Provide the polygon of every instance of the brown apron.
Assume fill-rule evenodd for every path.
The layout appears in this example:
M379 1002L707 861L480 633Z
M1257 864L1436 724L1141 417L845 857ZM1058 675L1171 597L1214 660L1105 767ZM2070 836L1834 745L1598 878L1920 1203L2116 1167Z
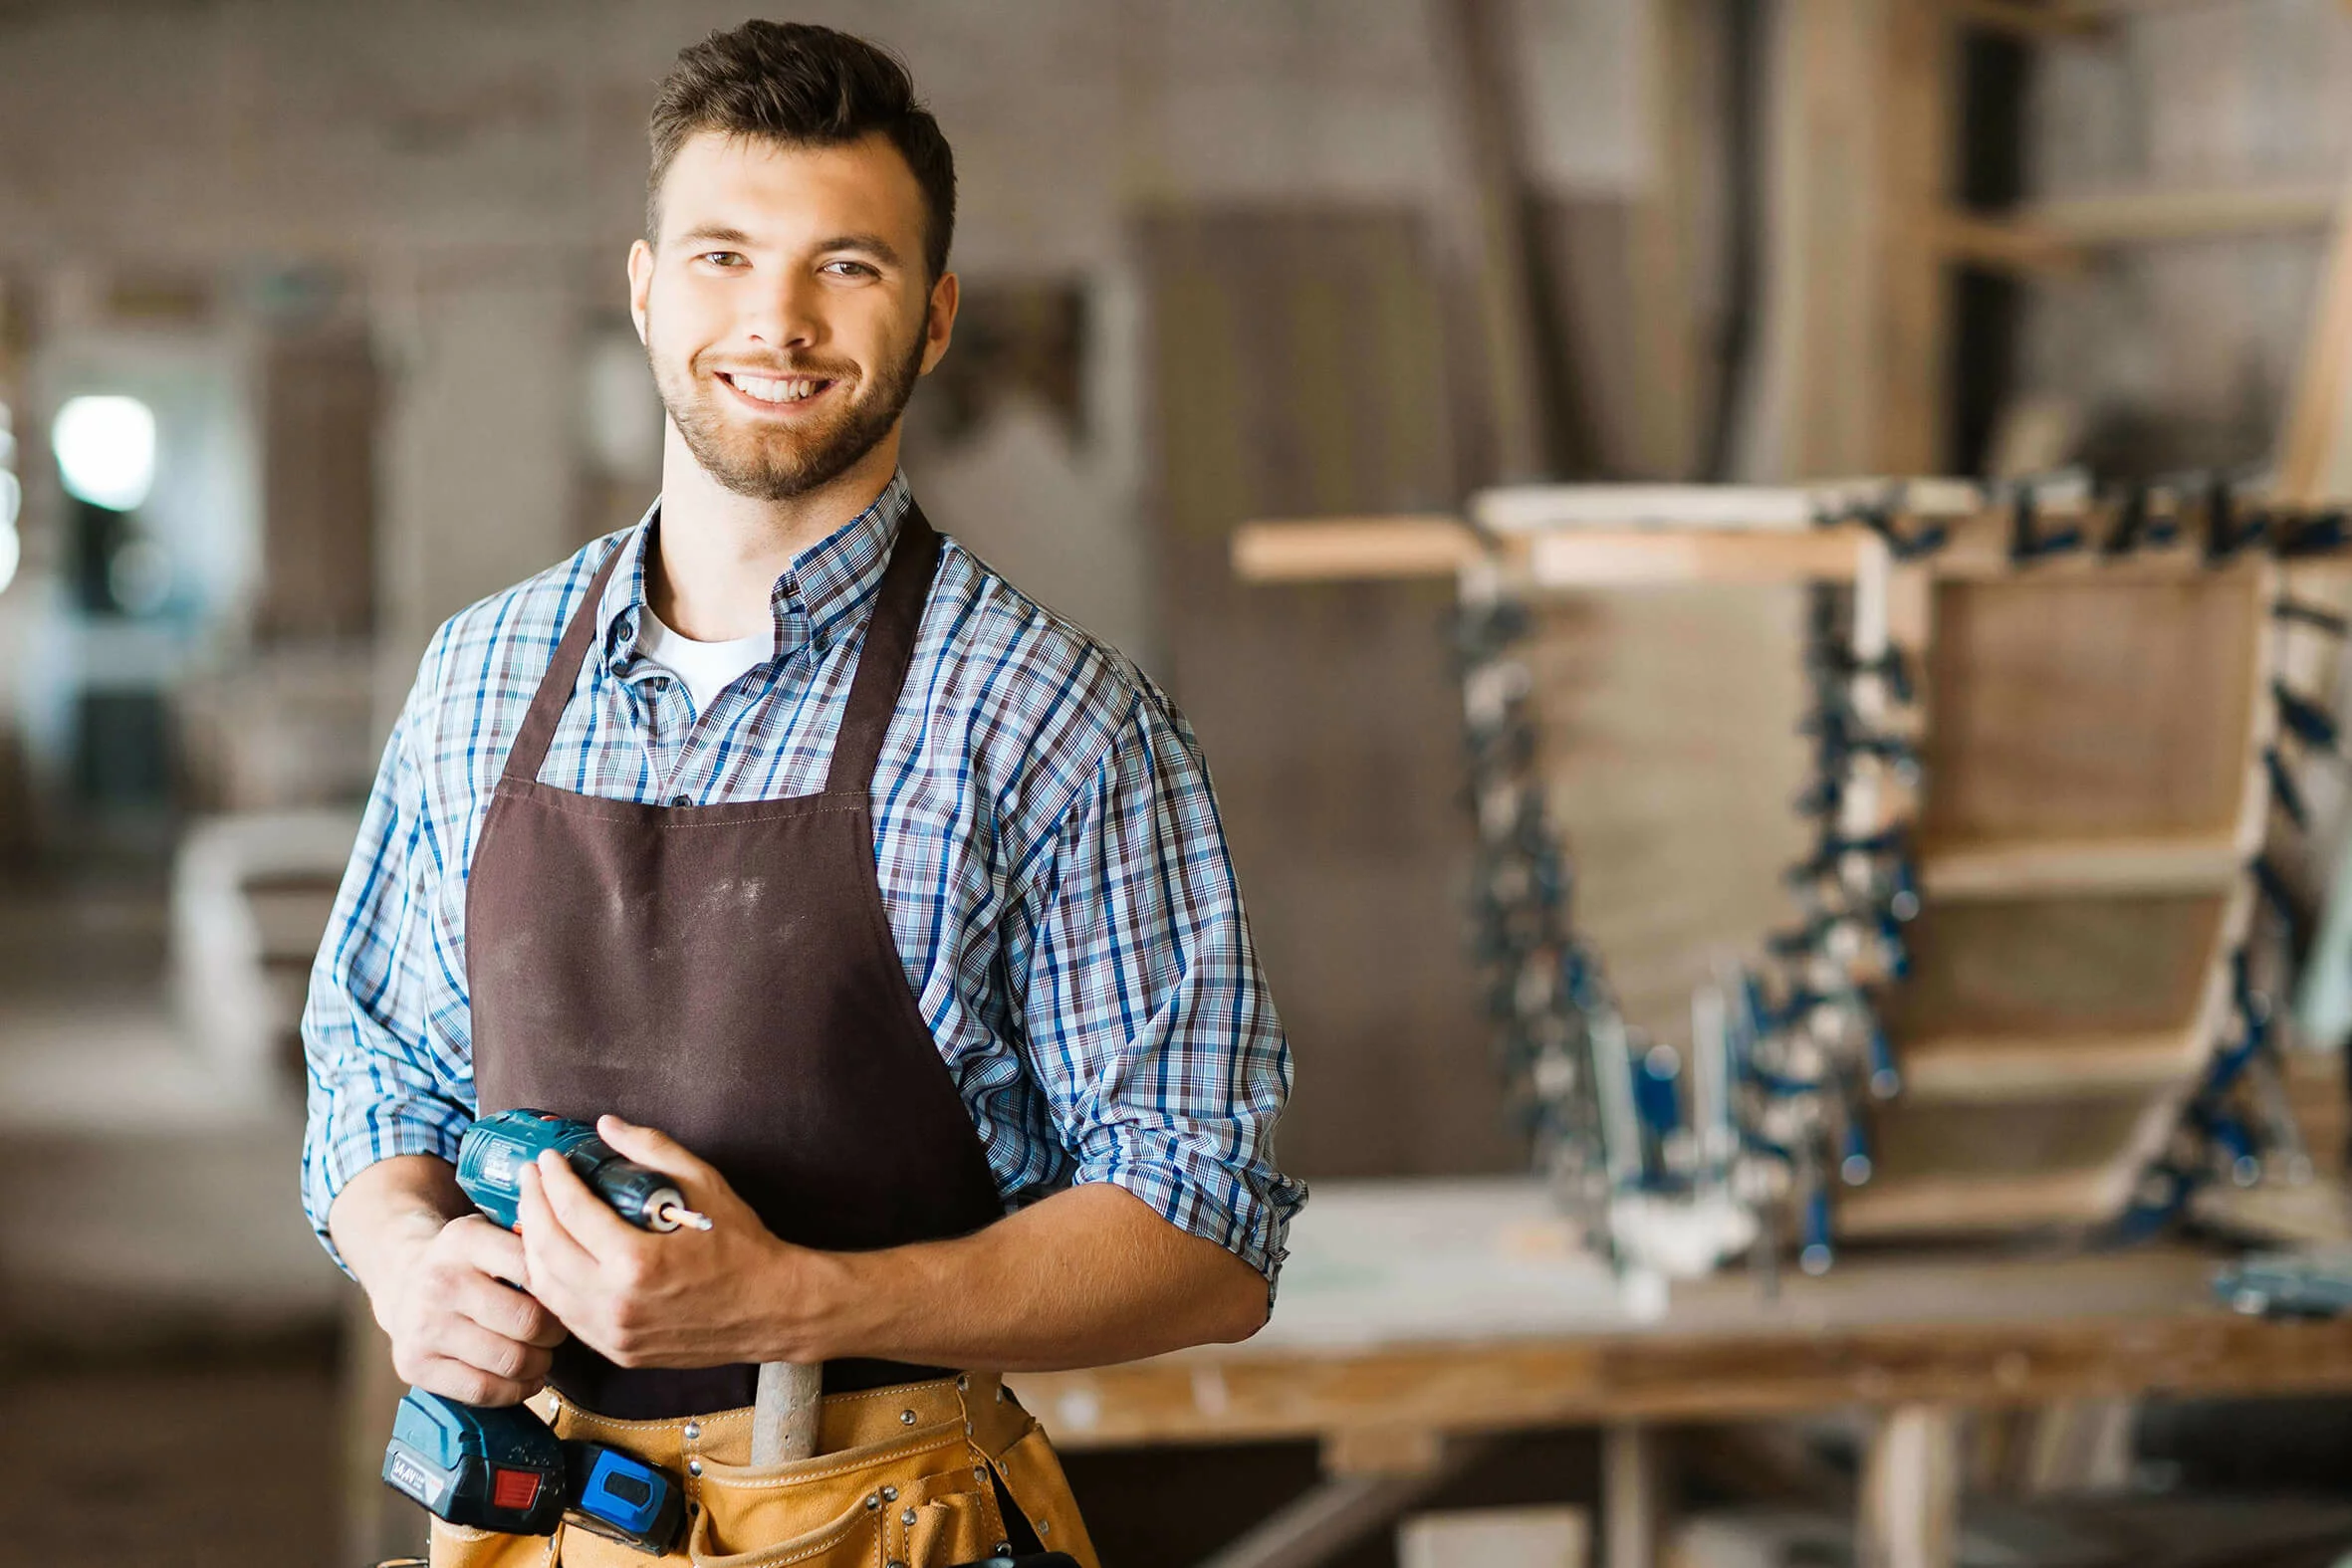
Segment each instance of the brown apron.
M480 1111L529 1106L587 1120L606 1111L665 1132L713 1165L779 1237L818 1248L870 1249L957 1236L991 1225L1004 1211L979 1138L906 981L880 896L868 785L906 673L941 546L918 508L911 506L880 583L822 793L706 805L605 800L537 782L554 734L598 632L597 609L622 550L606 559L575 612L515 740L477 841L467 885L467 958ZM1003 1528L992 1470L1047 1545L1095 1562L1058 1463L1038 1428L992 1377L870 1360L826 1364L823 1446L818 1457L752 1472L744 1464L756 1368L623 1369L571 1341L558 1351L548 1404L566 1436L603 1436L684 1470L694 1523L680 1561L723 1565L947 1564L982 1556L1030 1531ZM553 1544L436 1528L434 1564L641 1563L646 1557L575 1531Z

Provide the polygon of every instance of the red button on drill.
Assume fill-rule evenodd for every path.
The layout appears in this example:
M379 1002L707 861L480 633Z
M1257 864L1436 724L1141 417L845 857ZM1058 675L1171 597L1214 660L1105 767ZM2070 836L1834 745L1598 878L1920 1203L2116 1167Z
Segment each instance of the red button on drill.
M541 1476L532 1471L501 1467L493 1470L492 1505L502 1510L527 1511L534 1502L541 1483Z

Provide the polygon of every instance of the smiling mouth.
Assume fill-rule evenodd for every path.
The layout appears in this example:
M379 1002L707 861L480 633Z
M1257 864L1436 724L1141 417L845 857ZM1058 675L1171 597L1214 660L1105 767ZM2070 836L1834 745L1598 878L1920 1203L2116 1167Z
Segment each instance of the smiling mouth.
M808 376L773 378L743 373L718 372L718 377L748 401L758 405L773 407L786 407L805 402L821 394L834 384L833 379Z

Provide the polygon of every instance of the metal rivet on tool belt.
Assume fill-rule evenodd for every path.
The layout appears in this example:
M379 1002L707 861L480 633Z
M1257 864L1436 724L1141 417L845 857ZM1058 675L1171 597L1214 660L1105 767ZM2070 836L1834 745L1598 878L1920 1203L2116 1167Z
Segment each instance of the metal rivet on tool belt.
M917 1413L910 1409L901 1412L900 1419L903 1425L912 1426L917 1422Z
M879 1495L883 1501L895 1501L898 1495L897 1489L891 1485L885 1485L880 1490Z
M702 1473L702 1462L698 1459L690 1459L687 1464L688 1474L699 1477Z
M916 1521L917 1516L916 1510L909 1508L901 1513L901 1524L911 1527Z
M701 1431L699 1424L690 1422L684 1426L682 1433L683 1438L688 1441L695 1441L700 1437Z
M1050 1532L1050 1521L1041 1520L1036 1523L1036 1530L1041 1536Z
M1010 1554L1012 1549L1010 1541L999 1541L993 1549L996 1554L1001 1556Z
M956 1380L956 1384L959 1391L969 1390L969 1374L959 1374Z
M869 1494L864 1500L864 1506L869 1511L879 1508L880 1500L878 1494Z

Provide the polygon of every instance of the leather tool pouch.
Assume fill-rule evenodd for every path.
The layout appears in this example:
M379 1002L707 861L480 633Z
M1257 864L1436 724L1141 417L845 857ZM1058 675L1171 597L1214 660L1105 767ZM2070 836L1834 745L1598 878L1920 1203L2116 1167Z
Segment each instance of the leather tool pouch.
M992 1375L972 1374L958 1379L826 1397L819 1456L770 1466L749 1466L749 1410L678 1421L612 1422L566 1405L553 1411L558 1434L611 1443L684 1475L689 1507L687 1538L665 1561L705 1568L940 1568L990 1559L1006 1549L1011 1537L998 1508L997 1478L1048 1551L1067 1552L1083 1568L1100 1568L1058 1459L1042 1429ZM565 1528L552 1537L517 1537L448 1526L434 1522L431 1568L641 1568L654 1560L618 1543Z

